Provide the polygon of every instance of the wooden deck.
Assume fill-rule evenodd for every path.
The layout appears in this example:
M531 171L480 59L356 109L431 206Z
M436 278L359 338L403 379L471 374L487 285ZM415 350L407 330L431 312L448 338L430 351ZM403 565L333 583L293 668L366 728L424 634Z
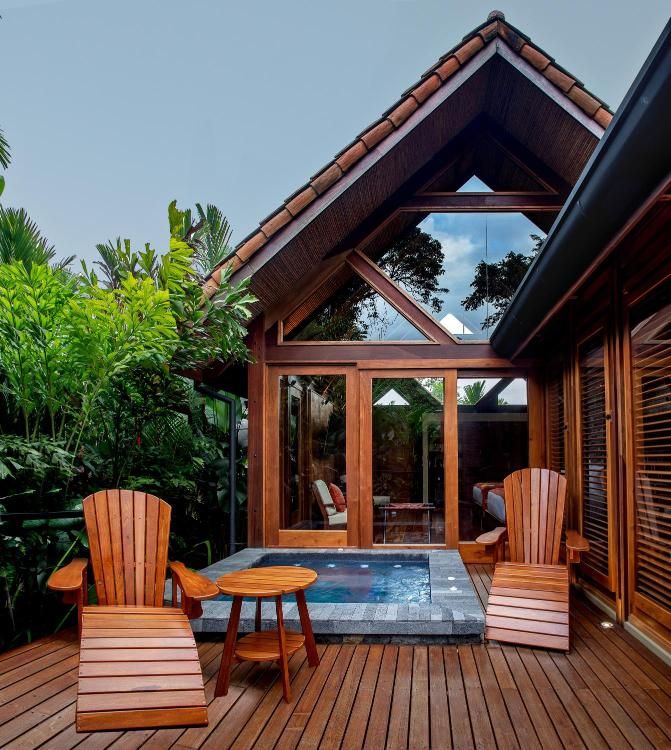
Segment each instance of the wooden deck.
M277 669L245 662L234 668L229 695L212 701L222 642L203 642L198 645L206 681L210 724L207 728L78 734L74 730L78 645L72 633L61 634L0 655L0 748L116 748L177 748L361 748L525 748L671 748L671 670L621 628L600 629L601 614L577 597L572 606L572 652L568 655L540 650L497 646L441 646L318 645L322 661L316 671L308 667L304 651L291 658L294 698L292 705L285 705ZM479 595L484 603L491 580L491 566L475 565L469 569Z

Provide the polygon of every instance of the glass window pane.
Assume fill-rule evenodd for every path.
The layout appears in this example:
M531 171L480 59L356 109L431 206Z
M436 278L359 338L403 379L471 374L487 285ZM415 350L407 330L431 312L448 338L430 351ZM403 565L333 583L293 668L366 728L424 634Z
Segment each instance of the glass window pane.
M444 379L429 377L425 378L377 378L373 380L372 449L372 467L374 543L401 544L443 544L445 539L444 520L444 409Z
M341 530L347 528L346 408L346 377L342 375L311 376L307 375L288 375L280 377L280 529L316 529Z
M293 328L290 320L285 322L284 331L284 340L295 341L427 341L426 336L416 329L408 320L362 279L354 273L325 300L321 303L301 322Z
M459 536L461 541L473 541L479 534L505 523L503 480L509 474L528 465L528 427L527 390L525 378L459 378L457 384L459 459Z
M505 310L534 257L545 234L522 213L461 213L402 214L367 247L366 251L375 262L452 334L463 340L487 339ZM470 191L487 190L487 185L473 177L461 189Z

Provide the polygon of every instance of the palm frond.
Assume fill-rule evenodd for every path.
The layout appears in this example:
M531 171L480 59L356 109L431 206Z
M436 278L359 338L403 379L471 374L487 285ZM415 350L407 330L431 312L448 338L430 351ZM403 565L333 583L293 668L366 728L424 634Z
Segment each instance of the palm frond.
M0 130L0 164L3 168L7 169L11 161L11 153L9 145L6 139L2 130Z
M0 206L0 263L10 263L16 261L21 261L29 268L33 263L40 264L49 264L53 259L56 252L54 247L42 235L36 223L32 220L24 209L7 208Z
M203 276L207 275L220 265L231 252L231 245L232 229L227 219L219 208L212 204L207 204L205 211L200 203L196 203L196 209L201 227L195 236L197 248L196 258Z

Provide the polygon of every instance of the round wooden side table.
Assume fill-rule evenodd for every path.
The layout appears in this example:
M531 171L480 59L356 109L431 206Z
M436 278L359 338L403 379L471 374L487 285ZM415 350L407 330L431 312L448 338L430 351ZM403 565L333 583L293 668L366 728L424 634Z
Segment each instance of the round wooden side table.
M305 645L309 665L315 667L320 664L305 598L305 590L318 579L316 571L296 566L275 566L262 568L250 568L220 576L216 583L222 593L233 597L227 632L214 697L227 695L232 661L275 661L279 664L282 676L284 698L287 703L291 701L291 692L288 667L288 657ZM255 632L248 634L237 640L238 628L243 597L256 597ZM282 595L295 593L301 623L302 633L286 630L283 621ZM261 631L261 603L264 598L274 598L276 603L277 630Z

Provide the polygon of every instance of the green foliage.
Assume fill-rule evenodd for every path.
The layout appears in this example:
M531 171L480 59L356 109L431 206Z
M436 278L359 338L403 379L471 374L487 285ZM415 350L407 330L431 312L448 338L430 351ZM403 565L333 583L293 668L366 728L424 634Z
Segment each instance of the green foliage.
M82 497L102 487L129 487L155 492L173 505L173 552L195 567L224 554L228 521L228 421L218 401L198 395L183 372L218 361L247 360L244 325L253 299L246 282L237 285L230 282L230 271L222 273L221 289L210 301L203 296L193 242L172 236L168 252L161 255L148 245L137 252L126 239L99 246L101 260L74 275L51 265L54 253L27 218L22 222L26 252L17 252L16 212L4 211L10 230L4 233L0 215L0 245L11 235L14 248L0 259L0 512L55 511L80 507ZM3 602L0 643L30 637L62 622L63 610L56 596L44 593L48 573L85 544L81 520L0 522L0 598ZM239 504L245 498L244 455L236 468ZM215 233L216 213L204 212L210 231Z
M171 238L185 242L194 250L193 266L201 280L205 278L227 258L232 252L231 242L232 230L228 221L221 210L212 204L207 204L205 211L200 203L196 203L196 218L190 209L182 211L177 208L176 201L172 201L169 207L169 217Z
M476 310L483 305L489 303L495 310L484 319L482 326L483 330L493 327L500 320L537 254L543 241L539 235L530 235L535 244L531 254L527 255L516 252L508 252L500 261L492 263L481 261L475 268L474 278L470 285L474 291L461 302L464 308L469 311Z
M0 130L0 165L5 169L7 169L10 163L11 159L10 147L2 130Z
M7 208L0 206L0 263L10 263L14 261L20 261L28 267L33 263L40 264L52 263L55 255L55 249L41 234L36 224L28 215L24 209ZM72 256L56 264L58 268L64 268L72 262Z

